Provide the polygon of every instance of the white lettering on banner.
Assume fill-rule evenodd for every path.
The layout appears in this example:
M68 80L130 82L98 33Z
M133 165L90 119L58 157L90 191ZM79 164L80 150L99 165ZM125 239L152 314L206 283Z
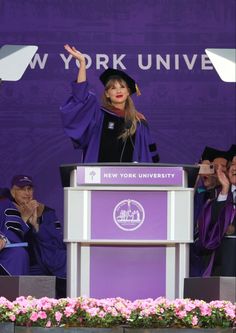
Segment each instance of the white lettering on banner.
M179 55L177 54L175 54L175 69L178 70L179 70Z
M205 70L212 70L214 69L210 60L206 54L202 54L201 56L202 62L201 60L202 65L202 69Z
M118 63L121 69L126 69L126 68L121 61L121 60L127 55L123 54L117 58L117 56L115 53L113 56L113 68L116 69L117 69L117 67Z
M90 68L90 67L92 64L92 60L90 56L86 54L83 54L86 60L87 60L86 64L86 68ZM76 60L76 64L79 69L79 62L80 61Z
M175 176L175 174L165 173L138 173L140 174L132 173L104 173L103 176L105 178L136 178L134 179L139 178L174 178Z
M194 54L191 60L189 61L188 55L187 54L183 54L183 58L186 64L188 69L191 70L193 69L195 63L197 58L197 54Z
M175 176L175 174L169 174L159 173L147 174L139 173L138 176L140 178L174 178Z
M142 54L138 54L138 64L139 68L143 70L147 70L151 68L152 66L152 55L150 54L147 55L147 65L143 65L143 63L142 59L143 55Z
M41 60L40 56L37 52L31 61L29 65L30 65L31 69L35 69L36 64L38 64L40 68L40 69L44 69L45 67L48 56L48 53L46 53L43 55L43 59Z
M67 59L66 56L64 54L60 53L60 57L61 57L65 64L65 69L69 69L69 62L71 61L72 57L72 55L69 55Z
M118 174L117 173L113 174L115 173L104 173L103 176L105 178L117 178L118 176Z
M169 70L173 69L175 70L179 70L180 68L180 56L183 60L183 62L189 71L191 71L196 67L196 63L198 56L199 55L195 54L191 57L190 57L186 54L178 55L180 54L175 54L172 62L171 60L171 56L172 55L168 54L162 56L158 54L156 54L156 70L163 70L161 69ZM154 55L149 54L145 55L145 59L142 54L138 54L138 65L140 69L144 70L148 70L152 68L153 66L153 59ZM204 70L212 70L214 69L207 55L203 54L202 53L200 60L201 58L201 69Z
M137 54L138 60L137 64L139 69L146 71L154 68L159 71L164 70L170 71L171 70L179 70L182 68L186 68L191 71L198 66L202 70L215 70L210 60L206 54L194 54L190 56L186 54L167 54L163 55L157 54ZM104 54L95 54L92 58L89 54L84 54L86 61L86 68L88 69L93 66L96 70L105 69L111 67L117 69L125 70L126 68L124 61L127 54L110 54L112 55ZM40 69L44 69L46 65L48 58L48 52L40 56L37 52L30 63L31 69L35 69L39 66ZM74 60L79 69L79 61L71 58L74 58L70 55L60 53L59 56L62 60L64 65L64 69L67 70L74 65ZM197 58L199 60L197 63Z
M108 55L104 54L97 54L96 61L96 68L98 69L102 68L100 67L103 66L103 68L108 68L108 65L109 59Z
M136 178L136 174L135 173L131 174L133 173L120 173L120 177L123 178Z
M96 65L96 69L107 69L109 66L109 56L105 54L96 54L96 59L95 57ZM113 63L112 67L116 69L119 67L122 69L126 69L125 65L120 61L127 55L125 54L120 55L114 54L112 55L113 59ZM73 58L71 54L67 59L64 54L60 54L60 56L64 62L65 64L65 69L69 69L69 64L71 59ZM92 65L93 62L91 57L87 54L83 54L86 60L86 69L89 69ZM78 60L75 60L77 67L79 68L80 65Z
M168 55L170 54L166 55L166 60L164 60L164 58L159 55L156 55L156 69L159 70L160 70L161 66L161 64L163 65L165 69L170 70L170 55Z

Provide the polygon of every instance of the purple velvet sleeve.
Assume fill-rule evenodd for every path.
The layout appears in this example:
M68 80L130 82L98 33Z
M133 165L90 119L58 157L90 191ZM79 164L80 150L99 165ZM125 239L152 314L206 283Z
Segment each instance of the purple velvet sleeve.
M11 242L15 243L18 242L22 242L24 239L24 234L28 232L29 228L27 224L23 221L20 214L18 210L11 200L7 199L4 199L0 201L0 233L4 236Z
M14 204L8 199L0 200L0 234L6 237L10 242L14 243L18 243L24 241L24 236L29 230L28 225L22 220L19 212L16 208ZM11 275L29 275L29 259L28 254L26 249L22 247L17 248L5 248L0 251L0 266L5 270L6 274Z
M215 221L213 221L212 216L212 212L213 206L215 203L214 199L213 201L208 201L205 205L201 214L198 221L199 235L199 242L202 247L209 250L213 250L217 249L220 245L225 233L227 228L230 223L232 212L232 205L227 201L224 207L222 208Z
M133 157L133 161L140 162L152 162L152 155L149 149L149 147L152 143L151 136L150 134L148 125L146 123L140 122L137 127L135 143L135 147Z
M42 222L40 225L39 232L34 234L37 245L36 249L39 249L38 255L43 265L45 265L50 272L54 275L61 277L66 277L66 247L63 241L63 233L56 215L54 209L48 209L43 213L42 218Z
M99 122L101 118L101 114L100 107L97 101L95 94L90 91L89 87L87 82L77 83L72 81L72 95L67 101L60 109L62 118L63 126L66 133L72 140L75 147L81 149L86 149L89 143L94 132L94 129Z

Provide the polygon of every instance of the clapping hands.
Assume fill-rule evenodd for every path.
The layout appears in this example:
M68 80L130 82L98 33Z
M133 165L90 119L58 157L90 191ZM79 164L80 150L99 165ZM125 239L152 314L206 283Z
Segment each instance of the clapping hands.
M23 203L17 204L16 205L18 209L21 214L22 219L26 222L31 216L35 214L35 210L37 214L37 208L39 205L39 203L35 200L31 200L31 201Z
M221 193L223 194L227 194L229 191L230 186L230 182L227 176L224 171L220 168L216 171L216 172L218 179L222 186L222 188Z

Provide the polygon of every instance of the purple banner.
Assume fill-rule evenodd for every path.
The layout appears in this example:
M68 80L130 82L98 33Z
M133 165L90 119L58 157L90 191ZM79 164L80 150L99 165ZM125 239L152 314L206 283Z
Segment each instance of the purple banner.
M161 191L154 191L156 192L147 191L92 191L91 198L91 239L111 239L150 240L163 240L167 239L167 192Z
M143 167L139 166L131 167L133 166L125 167L120 166L118 167L98 167L100 166L93 167L85 166L87 167L79 166L77 168L77 185L89 184L102 185L152 185L175 186L183 186L184 173L183 168L179 167Z

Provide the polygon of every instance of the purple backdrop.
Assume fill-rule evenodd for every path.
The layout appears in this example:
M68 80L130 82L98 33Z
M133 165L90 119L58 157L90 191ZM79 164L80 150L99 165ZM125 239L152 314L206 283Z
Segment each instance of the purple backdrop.
M222 82L206 57L204 52L205 48L234 48L236 39L235 20L236 4L235 0L142 0L43 0L0 0L1 44L33 44L39 46L37 54L21 80L17 82L3 82L0 87L0 113L1 131L0 150L1 154L0 173L0 186L7 186L13 174L22 172L31 174L35 179L39 199L56 208L62 219L62 192L58 165L79 162L79 153L73 150L72 144L63 132L59 111L59 106L68 96L70 89L69 83L75 78L77 69L74 60L69 61L63 47L64 43L71 43L88 55L88 77L99 95L103 89L97 77L103 70L103 61L114 67L117 59L119 69L125 68L138 81L142 96L134 98L136 106L149 119L154 137L163 163L193 163L197 162L205 145L215 146L221 149L228 149L231 144L236 142L235 115L236 93L234 84Z

